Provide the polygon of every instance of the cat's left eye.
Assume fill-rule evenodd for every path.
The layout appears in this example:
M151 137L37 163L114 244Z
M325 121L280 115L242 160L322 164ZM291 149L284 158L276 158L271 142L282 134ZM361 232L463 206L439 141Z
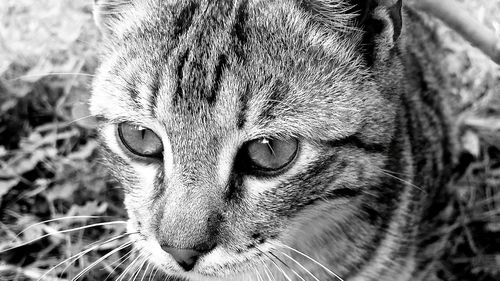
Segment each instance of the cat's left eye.
M141 126L128 123L122 123L118 125L118 135L123 145L131 152L136 155L144 157L158 157L162 155L163 149L163 145L160 137L156 134L150 129Z

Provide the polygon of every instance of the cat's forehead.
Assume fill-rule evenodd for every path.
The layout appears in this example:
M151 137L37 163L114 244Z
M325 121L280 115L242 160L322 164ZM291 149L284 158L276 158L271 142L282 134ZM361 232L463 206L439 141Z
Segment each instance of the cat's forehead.
M229 126L241 128L247 123L277 131L269 126L273 123L276 128L305 131L304 117L316 112L319 118L309 118L307 125L314 126L315 121L322 127L320 118L349 118L357 116L356 100L352 96L363 83L356 83L360 78L359 73L354 73L357 65L351 42L333 32L311 26L310 18L292 1L140 1L144 6L125 15L125 19L139 13L112 45L102 76L119 76L107 79L107 83L113 83L122 90L106 93L112 99L118 99L128 107L136 107L140 113L176 127L180 123L198 121L204 124L211 122L213 126Z

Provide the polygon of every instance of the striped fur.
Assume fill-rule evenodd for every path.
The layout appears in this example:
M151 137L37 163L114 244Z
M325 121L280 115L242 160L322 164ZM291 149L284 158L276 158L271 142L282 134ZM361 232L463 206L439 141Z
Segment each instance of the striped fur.
M441 99L446 95L438 85L444 80L436 66L439 45L420 14L409 7L404 7L402 28L395 24L394 12L380 5L369 9L372 30L356 24L361 17L353 7L354 1L299 0L267 1L248 0L222 1L167 1L151 0L111 1L97 0L96 17L106 35L101 65L94 83L91 111L100 117L104 157L125 188L125 202L129 215L129 230L138 232L136 245L140 252L150 254L150 261L168 276L190 280L254 280L271 272L276 280L315 280L309 272L320 280L340 280L316 263L281 244L292 247L312 257L345 280L418 280L433 280L420 274L429 261L420 255L420 237L429 231L423 222L433 209L432 198L443 192L453 161L453 148L446 112ZM300 141L300 151L295 163L281 175L263 178L245 174L239 167L238 151L244 143L262 136L279 138L296 136ZM162 161L139 160L127 154L116 136L116 125L122 122L131 122L151 129L163 140L165 151ZM160 243L183 249L208 244L216 248L199 259L193 270L185 272L159 247ZM276 266L282 267L288 278Z

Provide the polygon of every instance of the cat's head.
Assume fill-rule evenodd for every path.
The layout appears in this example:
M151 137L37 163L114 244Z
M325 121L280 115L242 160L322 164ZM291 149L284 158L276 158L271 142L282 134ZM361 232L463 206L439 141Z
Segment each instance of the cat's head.
M125 189L125 203L129 216L129 232L137 232L135 244L149 260L168 274L193 278L233 276L285 253L305 264L316 265L287 247L292 247L335 262L337 271L345 274L353 268L352 264L364 253L363 238L376 231L377 223L367 224L364 217L381 215L370 204L373 194L371 188L379 181L394 132L398 98L401 91L401 66L396 47L401 30L400 3L383 5L373 1L282 0L278 1L216 1L96 0L96 21L105 34L102 61L95 80L91 104L92 113L101 118L100 130L105 158ZM324 245L330 249L318 249L318 245Z

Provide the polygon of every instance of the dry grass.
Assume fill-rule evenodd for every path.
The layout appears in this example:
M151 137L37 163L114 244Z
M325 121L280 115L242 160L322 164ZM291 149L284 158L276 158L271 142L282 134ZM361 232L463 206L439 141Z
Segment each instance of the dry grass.
M96 48L99 38L91 17L91 1L49 0L3 0L0 10L0 249L18 245L45 234L98 222L125 218L119 188L100 166L96 151L95 131L83 120L74 120L85 114L84 102L88 96L91 81L96 65ZM449 50L449 56L444 59L453 78L451 99L464 149L461 169L450 189L453 196L447 200L441 233L449 236L447 252L441 253L440 274L444 280L500 280L500 68L445 27L438 29ZM121 234L125 231L122 224L93 227L82 231L53 235L10 251L0 252L0 280L36 280L56 264L86 248L91 243ZM67 280L112 249L122 244L124 240L118 240L99 247L71 263L67 263L55 269L46 280ZM478 19L497 32L500 38L500 0L479 1L475 0L465 3ZM104 280L109 273L112 281L121 271L110 273L116 262L127 250L122 250L80 279L91 280ZM18 236L20 231L41 221L67 216L103 216L99 218L82 218L37 224Z

